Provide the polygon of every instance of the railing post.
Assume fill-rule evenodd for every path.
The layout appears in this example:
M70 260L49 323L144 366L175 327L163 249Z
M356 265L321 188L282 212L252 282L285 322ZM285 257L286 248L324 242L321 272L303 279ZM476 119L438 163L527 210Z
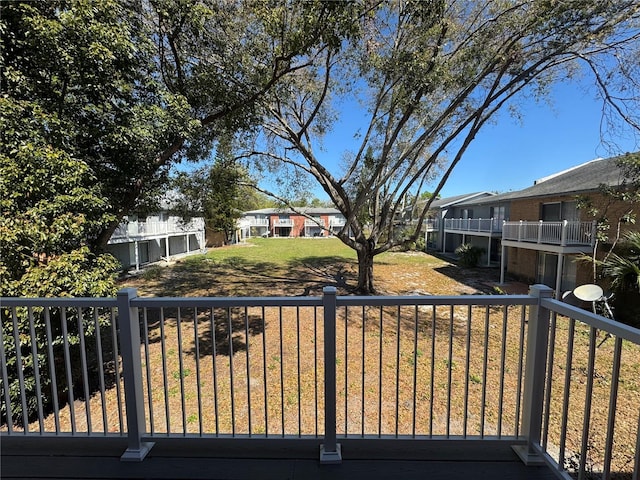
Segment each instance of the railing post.
M567 238L568 222L569 221L565 220L562 222L561 231L561 237L560 242L561 246L566 246L567 244Z
M324 442L320 447L320 462L326 464L336 464L342 462L341 449L341 445L337 443L336 438L336 287L323 287L324 343L324 407L325 429Z
M522 235L523 221L521 220L519 221L518 230L518 241L519 243L522 239Z
M538 230L538 238L537 242L538 244L542 243L543 225L543 221L541 220L539 221Z
M153 446L153 442L142 442L142 436L145 431L145 421L142 379L142 369L140 353L140 327L137 307L131 307L131 300L137 296L137 290L129 287L119 291L117 295L118 317L125 392L125 402L127 426L128 447L121 457L121 461L138 462L143 460Z
M549 286L537 284L530 287L530 295L538 298L538 303L531 306L529 313L523 399L522 433L527 439L527 445L515 446L514 449L521 459L527 466L545 463L534 447L540 445L541 437L545 382L549 327L549 310L541 306L541 298L552 298L553 291Z

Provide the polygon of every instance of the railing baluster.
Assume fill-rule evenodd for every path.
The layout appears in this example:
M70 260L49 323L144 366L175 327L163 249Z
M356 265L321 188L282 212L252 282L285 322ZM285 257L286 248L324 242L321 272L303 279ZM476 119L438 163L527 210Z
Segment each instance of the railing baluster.
M450 316L449 323L449 338L448 361L448 371L447 394L446 427L446 437L450 438L451 411L452 399L452 381L453 359L453 343L454 321L454 308L452 304L449 312Z
M72 434L76 434L75 407L75 400L73 390L72 372L71 368L69 346L69 338L67 324L66 308L61 306L61 320L63 340L64 358L66 373L66 377L68 392L68 402Z
M30 334L30 338L32 349L32 353L34 372L36 387L37 404L38 412L38 421L40 434L44 432L44 417L42 399L42 392L40 378L40 371L38 355L37 340L35 332L33 313L32 307L28 307L28 317Z
M579 466L578 480L584 480L586 477L586 465L589 443L589 436L593 388L595 368L596 336L597 331L593 326L590 327L587 375L584 416L583 420L582 437Z
M435 358L436 336L436 329L437 313L436 306L432 305L432 324L431 347L430 372L430 384L429 427L429 437L433 437L434 400L435 378Z
M86 356L86 345L83 321L84 311L81 307L77 309L78 315L77 323L78 322L79 341L81 365L85 403L85 412L87 423L87 433L91 435L92 431L91 413L90 404L90 394L88 378L88 368Z
M395 380L396 386L395 409L395 436L398 437L399 425L399 390L400 376L399 372L400 362L400 336L401 311L399 305L396 312L397 317L396 332L396 369Z
M111 327L113 350L114 372L114 378L116 389L118 420L119 431L122 436L125 432L124 425L123 405L120 378L121 380L120 367L119 344L119 338L117 333L115 309L112 308L110 316L111 318Z
M203 435L204 431L203 424L203 420L204 414L202 406L201 372L200 365L200 346L199 329L198 308L194 306L194 340L195 350L196 372L196 390L197 396L198 412L199 434Z
M466 334L465 371L464 400L464 405L463 437L467 438L468 418L469 389L470 373L470 361L471 339L472 306L469 304L467 312L467 330Z
M96 334L95 338L97 359L98 363L98 369L99 383L102 412L103 433L106 437L108 430L108 419L106 405L106 393L104 373L104 369L103 352L101 336L101 329L99 321L99 307L95 307L93 313L93 317Z
M552 386L553 380L553 371L555 351L555 342L556 330L557 316L555 312L553 312L551 318L549 345L547 368L547 376L545 389L544 412L543 426L542 430L543 434L541 444L544 449L546 449L548 440L550 416Z
M169 392L168 383L167 360L165 333L165 321L164 308L160 307L160 327L161 347L162 361L163 383L163 389L165 408L165 413L166 433L171 434L170 421L170 411Z
M234 377L234 367L233 358L234 354L233 343L233 333L232 312L230 307L227 308L228 332L228 339L229 369L230 375L229 379L230 387L231 421L232 434L235 438L236 433L235 410L235 400ZM282 357L281 359L281 369L282 367ZM281 358L282 356L282 348L281 350Z
M517 385L515 403L516 401L515 418L515 426L514 430L516 438L520 436L520 426L521 422L520 415L521 406L522 388L523 366L524 346L526 315L526 310L525 306L521 306L520 331L518 349Z
M13 432L13 427L14 423L10 393L10 385L7 368L6 356L4 346L4 325L0 323L0 358L4 360L0 364L5 405L7 422L7 432L11 435ZM57 433L59 430L59 425L57 425ZM12 307L13 311L16 307Z
M180 387L181 415L182 422L183 436L187 434L187 419L185 397L185 389L184 380L185 374L182 347L183 344L182 339L182 314L181 309L179 306L177 309L176 325L177 333L177 352L179 364L179 370L178 374ZM175 373L172 374L175 379Z
M480 437L484 439L485 431L486 403L487 389L488 359L489 337L489 306L485 306L484 338L483 359L482 387L481 400L480 429Z
M365 433L365 351L365 331L366 319L365 306L362 306L362 360L361 367L362 371L361 382L362 393L361 404L361 436L364 437Z
M607 480L610 476L611 463L612 457L613 443L615 424L615 416L617 404L622 348L622 339L617 336L615 340L613 364L611 378L611 388L609 402L609 406L607 422L607 430L605 444L605 453L602 478Z
M267 368L266 345L266 325L265 306L261 306L262 332L262 345L263 367L263 379L264 401L265 429L265 436L268 437L269 435L268 399L267 380ZM317 369L316 371L316 393L317 391ZM316 415L316 436L317 434L317 413ZM315 354L317 357L317 347L314 347ZM317 411L317 392L316 394L316 413Z
M212 307L210 310L211 338L212 344L212 372L214 389L214 402L215 424L215 435L220 436L219 419L219 394L218 385L217 362L217 348L216 339L217 337L216 332L214 308Z
M507 307L503 305L503 324L501 342L500 374L498 408L499 415L498 416L498 422L497 431L498 439L502 437L503 406L504 394L505 378L506 356L507 330L508 317L507 314Z
M382 403L383 391L382 376L383 354L383 308L381 305L379 308L379 360L378 358L379 371L378 380L379 378L378 393L378 437L382 437Z
M245 305L244 311L245 327L245 342L246 364L246 373L247 395L248 428L248 433L250 437L252 434L252 419L251 396L251 388L250 359L250 349L249 345L250 341L249 333L249 324L248 309ZM298 344L298 353L299 351L299 342Z
M297 353L296 357L297 361L297 395L298 417L298 437L301 437L302 433L301 395L301 387L300 374L301 370L300 353L301 352L300 345L300 308L298 305L296 308L296 339ZM247 370L248 368L248 356L247 358ZM250 406L250 399L249 404ZM250 413L249 418L250 420ZM247 350L248 353L248 347Z
M148 400L149 418L149 426L150 434L153 436L155 432L153 408L153 401L152 384L150 364L149 341L148 311L149 309L145 308L143 310L143 339L144 343L145 365L146 380Z
M414 308L414 334L413 357L413 392L412 415L412 431L411 435L415 438L416 432L416 419L417 397L417 368L418 354L418 322L419 318L418 313L418 308L417 304ZM363 345L363 359L364 357L364 343ZM364 390L364 381L363 382L363 392Z
M52 399L54 412L55 433L60 434L60 424L59 405L57 381L57 377L55 369L55 358L53 352L53 342L51 328L50 307L44 307L44 316L47 344L47 348L51 385ZM105 426L105 432L107 427Z
M570 391L574 345L575 331L575 319L571 318L570 317L568 325L567 352L565 367L565 376L563 390L562 410L559 455L558 465L563 466L565 461L565 455L569 408Z

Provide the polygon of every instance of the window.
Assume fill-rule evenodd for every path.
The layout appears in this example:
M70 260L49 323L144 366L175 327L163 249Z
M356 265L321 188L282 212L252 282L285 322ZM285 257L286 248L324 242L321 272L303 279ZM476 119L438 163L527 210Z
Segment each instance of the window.
M556 202L554 203L550 203L542 204L541 213L541 220L546 221L561 221L561 202Z

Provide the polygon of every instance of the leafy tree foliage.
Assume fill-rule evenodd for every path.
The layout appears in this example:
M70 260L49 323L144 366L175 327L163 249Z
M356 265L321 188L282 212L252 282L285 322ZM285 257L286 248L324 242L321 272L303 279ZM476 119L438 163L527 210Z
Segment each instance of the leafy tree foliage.
M603 126L620 118L639 133L637 77L640 4L634 1L503 2L499 1L460 2L438 1L369 2L370 9L360 23L360 35L354 36L345 48L316 51L310 57L315 67L295 72L286 88L274 89L261 150L250 149L248 153L262 163L270 162L274 172L294 171L287 176L296 179L304 175L315 179L348 220L338 237L357 252L359 263L358 290L373 293L373 256L418 237L430 206L480 130L502 110L510 108L517 112L517 99L525 95L542 98L555 82L591 75L601 96L605 113ZM363 105L367 113L364 122L353 124L354 150L344 152L342 169L331 172L322 156L322 138L335 122L337 109L349 104ZM394 234L394 219L410 197L416 204L427 185L434 194L416 209L418 222L405 239Z
M174 180L178 194L175 209L185 220L196 214L204 216L207 230L224 233L226 242L230 241L236 226L236 221L243 211L255 209L261 200L257 194L256 190L251 187L251 181L246 171L234 160L228 155L223 154L216 157L213 164L193 171L179 173Z

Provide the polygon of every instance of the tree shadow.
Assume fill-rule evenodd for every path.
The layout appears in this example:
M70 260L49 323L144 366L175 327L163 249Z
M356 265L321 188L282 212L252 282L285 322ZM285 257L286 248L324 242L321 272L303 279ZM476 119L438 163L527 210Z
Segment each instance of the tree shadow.
M495 293L493 286L499 282L500 276L499 269L494 267L464 267L453 264L449 264L437 267L434 270L456 281L457 282L473 289L479 294L490 294Z

